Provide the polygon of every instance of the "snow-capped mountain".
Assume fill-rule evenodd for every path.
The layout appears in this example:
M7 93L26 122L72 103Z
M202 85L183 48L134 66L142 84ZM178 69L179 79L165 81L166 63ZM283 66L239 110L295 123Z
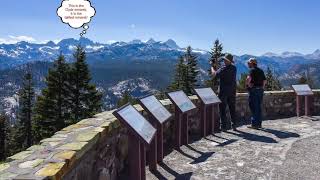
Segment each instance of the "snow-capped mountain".
M94 42L86 38L81 38L78 40L70 38L68 39L64 39L57 43L50 41L44 44L38 44L26 42L21 42L14 44L0 44L0 69L8 68L35 61L53 61L60 53L64 54L67 58L71 56L76 46L80 45L85 48L85 49L89 56L90 52L94 59L99 59L99 57L93 57L95 56L103 55L106 59L104 60L113 59L146 59L153 60L159 58L175 58L181 54L179 50L181 49L174 40L170 39L164 42L156 41L152 38L146 42L136 39L129 42L116 42L111 44Z
M104 103L106 108L110 109L114 108L118 100L125 91L129 91L130 94L137 97L165 89L171 83L175 67L178 57L184 54L187 49L179 47L175 41L171 39L164 41L157 41L151 38L147 41L142 41L137 39L127 42L99 43L86 38L81 38L78 40L69 38L56 42L50 41L46 43L40 44L25 42L20 42L13 44L0 44L0 111L3 110L14 120L15 111L18 97L16 95L22 84L21 78L27 67L30 66L32 70L35 83L35 88L38 94L45 85L44 80L49 68L60 53L64 54L68 60L72 60L72 55L76 46L80 45L85 48L87 55L87 61L89 65L93 81L104 95ZM264 69L270 67L279 77L284 86L296 81L301 75L308 71L315 78L315 83L320 84L320 79L319 75L320 67L320 50L316 50L314 53L306 55L295 52L285 52L281 54L269 53L257 57L260 66ZM193 52L197 57L200 70L199 82L202 83L209 77L207 71L209 68L208 60L210 56L209 52L205 50L194 48ZM243 73L249 72L246 62L253 55L243 55L234 57L238 71L238 78Z
M291 52L287 51L280 54L272 53L273 52L268 52L262 55L262 56L267 57L274 57L287 58L298 57L302 57L308 59L316 59L320 60L320 49L319 49L314 52L315 53L309 54L304 54L297 52Z

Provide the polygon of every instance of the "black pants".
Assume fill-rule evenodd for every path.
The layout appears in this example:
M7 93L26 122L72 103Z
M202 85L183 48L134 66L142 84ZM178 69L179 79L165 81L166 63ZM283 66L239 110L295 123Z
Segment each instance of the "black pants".
M220 94L219 97L222 103L220 105L220 111L221 125L221 129L226 129L231 126L229 126L230 122L228 120L227 122L226 111L227 106L229 107L229 111L230 113L232 126L236 126L237 125L235 111L236 95L234 94L228 95Z

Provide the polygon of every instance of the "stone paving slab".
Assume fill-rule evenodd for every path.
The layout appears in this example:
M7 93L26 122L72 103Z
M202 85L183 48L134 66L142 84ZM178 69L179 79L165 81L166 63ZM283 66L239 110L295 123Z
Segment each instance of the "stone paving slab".
M300 118L294 118L265 121L263 124L264 128L260 130L255 130L245 127L241 127L236 131L230 131L209 136L193 143L187 146L182 146L179 151L175 150L165 157L164 162L158 166L158 172L151 172L147 170L147 179L155 180L156 179L191 179L195 180L230 179L242 179L246 180L261 179L274 179L278 180L287 179L309 179L313 180L320 179L320 117L314 117L310 118L306 117Z

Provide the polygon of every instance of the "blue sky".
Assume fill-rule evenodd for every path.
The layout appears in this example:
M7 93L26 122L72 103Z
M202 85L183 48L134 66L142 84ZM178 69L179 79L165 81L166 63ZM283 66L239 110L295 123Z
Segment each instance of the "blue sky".
M218 37L223 43L226 51L236 54L251 54L258 55L269 52L297 51L303 53L311 53L320 47L320 0L314 0L199 0L91 0L97 12L90 24L90 28L86 37L101 42L107 42L112 40L127 41L134 39L146 40L152 37L157 40L174 39L181 46L191 45L196 48L207 49L211 48L213 41ZM67 25L62 23L56 13L61 1L57 0L6 0L1 3L0 10L1 25L0 32L0 39L7 40L23 39L29 37L37 41L54 40L70 37L78 38L80 31L72 29Z

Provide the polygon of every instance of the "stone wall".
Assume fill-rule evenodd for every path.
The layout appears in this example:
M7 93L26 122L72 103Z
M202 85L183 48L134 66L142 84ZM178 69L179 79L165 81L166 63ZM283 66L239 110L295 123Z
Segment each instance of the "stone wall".
M127 143L126 130L122 127L117 119L112 115L112 111L108 111L96 115L92 118L86 119L78 123L65 128L50 138L42 140L40 144L31 147L26 150L8 158L7 162L0 165L0 179L65 179L69 180L74 179L84 180L91 179L99 179L103 180L116 179L122 174L126 174L126 163L128 148ZM281 118L295 116L295 94L291 91L280 91L278 92L266 92L264 99L264 119L270 119ZM249 119L250 114L247 102L248 94L244 93L237 96L237 112L238 118L242 123ZM168 150L173 138L173 124L170 120L165 127L165 144ZM191 134L197 134L199 125L199 115L196 109L190 116ZM313 111L315 115L320 115L320 90L314 90L315 94ZM169 99L160 101L171 111L173 111L173 107ZM193 103L198 103L197 96L192 96ZM144 114L143 109L138 105L134 106Z

